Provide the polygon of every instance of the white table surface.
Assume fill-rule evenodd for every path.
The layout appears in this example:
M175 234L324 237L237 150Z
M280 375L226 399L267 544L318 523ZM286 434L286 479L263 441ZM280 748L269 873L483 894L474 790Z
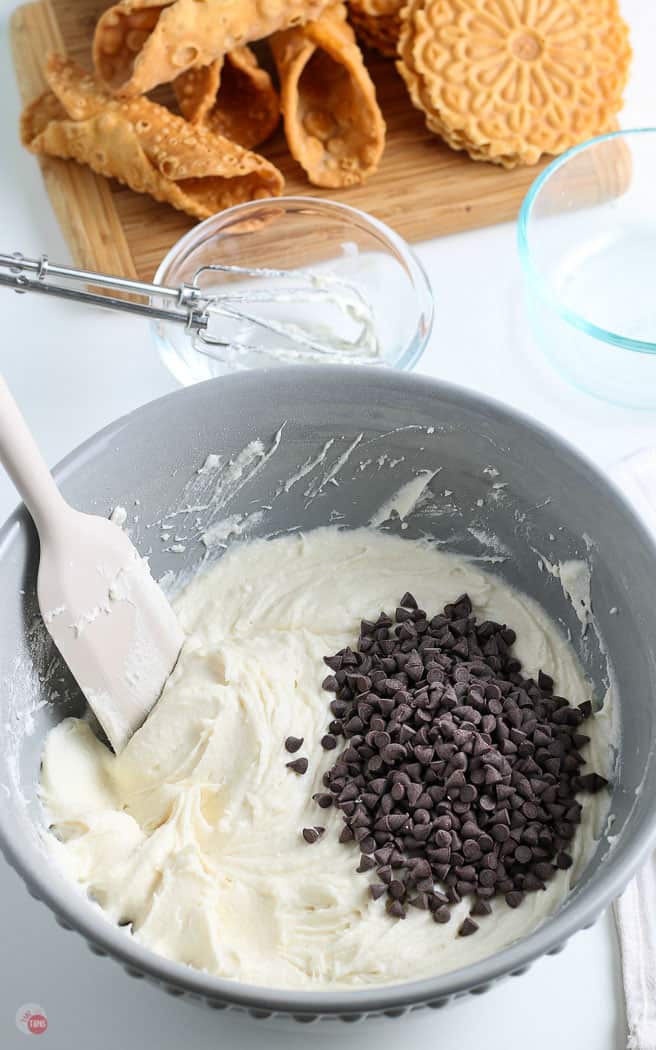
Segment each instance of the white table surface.
M24 1003L40 1003L47 1013L50 1028L39 1039L53 1050L130 1050L145 1046L164 1050L224 1048L299 1050L311 1040L320 1048L339 1044L341 1050L388 1050L401 1038L433 1050L523 1050L528 1042L534 1050L622 1050L626 1045L618 953L613 924L608 916L572 941L562 954L539 961L528 974L440 1012L354 1026L292 1027L253 1022L175 1000L129 978L110 961L93 957L80 938L60 931L47 910L32 900L15 874L0 859L0 1046L8 1050L26 1045L14 1022L16 1010ZM434 336L418 370L484 391L519 407L565 435L607 470L620 458L656 441L656 414L612 407L572 391L544 364L533 347L523 312L514 226L506 225L423 244L417 248L434 286L437 313ZM90 434L129 410L176 387L156 357L144 322L1 291L0 365L50 463L54 463ZM36 161L19 146L17 132L19 104L8 48L8 19L14 0L0 0L0 249L65 261L71 258L51 212ZM623 10L632 27L635 61L623 126L656 125L656 5L650 0L623 0ZM0 519L17 501L8 479L0 473Z

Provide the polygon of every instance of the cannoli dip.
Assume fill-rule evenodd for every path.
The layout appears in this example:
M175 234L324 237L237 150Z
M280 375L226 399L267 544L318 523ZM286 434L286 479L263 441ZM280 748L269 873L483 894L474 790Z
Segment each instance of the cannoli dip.
M235 544L212 568L194 578L177 600L176 610L187 638L179 662L152 714L117 758L81 719L66 719L49 733L43 756L41 796L52 834L45 837L69 875L130 937L163 956L222 977L272 988L322 989L404 982L457 969L493 954L530 933L560 906L588 859L607 813L607 792L579 793L580 823L568 847L570 866L558 868L542 889L522 894L520 906L510 906L504 893L489 900L491 912L476 919L476 935L464 937L473 903L470 895L451 901L448 921L436 921L430 908L408 906L402 918L390 914L389 898L370 892L379 879L376 870L361 870L358 840L344 841L344 815L335 804L322 807L313 796L326 797L328 774L349 742L328 732L334 695L321 686L328 670L323 657L357 645L363 617L374 622L382 610L392 614L407 590L431 615L466 592L479 620L512 625L517 635L513 650L525 676L552 675L556 692L576 706L592 699L590 686L569 643L537 604L473 562L429 545L367 530L324 530ZM610 696L602 710L584 723L583 772L608 773Z

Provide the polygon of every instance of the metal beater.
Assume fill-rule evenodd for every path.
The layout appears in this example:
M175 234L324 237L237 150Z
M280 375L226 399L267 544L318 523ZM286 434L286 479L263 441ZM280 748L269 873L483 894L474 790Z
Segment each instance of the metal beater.
M182 325L187 329L195 350L215 358L219 349L240 353L267 352L281 361L328 360L361 364L382 362L371 306L357 287L333 275L293 269L283 270L215 264L201 266L194 274L191 282L174 288L53 264L45 254L38 259L29 259L18 253L0 255L0 284L21 293L34 292ZM341 312L355 328L353 338L338 336L330 326L304 325L257 314L257 308L286 304L307 304L311 309L328 306ZM232 292L227 285L219 291L207 291L200 286L200 278L213 272L237 278L254 278L282 282L284 287L247 290L242 286ZM267 346L227 338L214 330L217 317L245 323L267 333ZM87 286L120 293L128 298L92 291Z

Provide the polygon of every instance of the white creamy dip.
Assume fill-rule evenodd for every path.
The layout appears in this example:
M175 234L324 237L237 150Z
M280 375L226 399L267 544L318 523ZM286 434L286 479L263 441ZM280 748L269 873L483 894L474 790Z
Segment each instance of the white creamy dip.
M528 894L517 910L495 898L492 915L479 919L479 932L463 940L456 933L471 904L463 899L446 925L436 924L427 912L411 908L405 920L393 920L367 892L372 874L358 874L359 847L338 843L342 817L335 809L320 810L311 799L337 755L319 746L329 720L330 695L322 691L323 657L357 641L360 619L393 610L407 588L431 614L466 591L478 616L512 624L518 635L515 651L528 675L542 668L554 676L557 691L576 705L591 695L574 652L540 606L473 563L425 544L367 530L345 531L327 527L307 534L235 544L213 569L193 579L176 604L188 640L159 704L117 759L98 741L85 721L68 719L50 732L44 750L41 793L55 836L48 837L66 871L119 923L132 922L132 936L161 955L229 978L279 988L354 987L404 981L456 969L494 953L534 929L560 905L584 865L607 813L607 793L582 797L582 824L572 845L574 867L557 873L544 891ZM610 696L602 713L586 724L588 770L608 772ZM285 738L291 734L305 738L298 754L309 757L308 774L299 777L286 768ZM318 824L327 827L322 839L310 846L302 839L301 828Z

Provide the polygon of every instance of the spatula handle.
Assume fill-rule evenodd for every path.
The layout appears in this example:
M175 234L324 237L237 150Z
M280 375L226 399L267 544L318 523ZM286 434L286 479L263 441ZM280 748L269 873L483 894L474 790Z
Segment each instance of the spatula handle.
M35 522L40 533L54 524L68 507L60 493L25 421L4 379L0 374L0 459L23 499Z

